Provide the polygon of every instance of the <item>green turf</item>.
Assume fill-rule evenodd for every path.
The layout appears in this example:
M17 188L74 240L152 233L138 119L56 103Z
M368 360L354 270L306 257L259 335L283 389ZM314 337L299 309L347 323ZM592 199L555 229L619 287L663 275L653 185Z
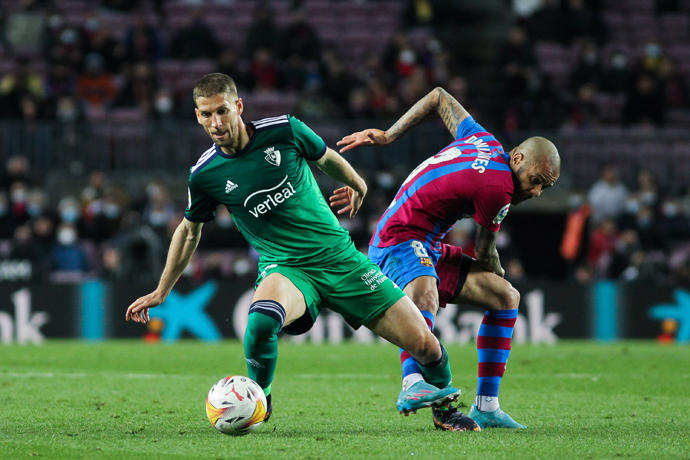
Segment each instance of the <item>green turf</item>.
M554 346L515 346L502 387L501 406L529 429L519 431L488 429L480 433L451 433L434 430L428 409L410 417L399 416L394 406L399 386L398 350L386 344L300 345L282 341L274 391L274 414L270 422L255 433L239 438L219 434L209 424L204 413L204 399L209 387L225 374L246 374L241 345L235 341L212 345L193 342L154 346L129 340L92 344L70 341L51 341L41 346L0 346L0 458L262 458L319 459L346 458L425 458L441 460L459 458L690 458L690 347L662 346L648 342L627 342L607 345L572 341ZM457 386L463 388L462 404L472 404L476 382L476 353L473 346L449 346Z

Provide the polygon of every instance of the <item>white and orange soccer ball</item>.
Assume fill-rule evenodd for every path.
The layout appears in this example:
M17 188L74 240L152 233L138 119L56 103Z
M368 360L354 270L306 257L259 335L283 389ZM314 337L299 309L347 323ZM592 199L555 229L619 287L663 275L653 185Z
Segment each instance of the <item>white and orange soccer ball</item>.
M266 414L267 402L262 388L254 381L248 377L242 376L228 376L219 380L209 391L206 400L206 412L211 425L222 433L232 435L244 435L258 428L264 421Z

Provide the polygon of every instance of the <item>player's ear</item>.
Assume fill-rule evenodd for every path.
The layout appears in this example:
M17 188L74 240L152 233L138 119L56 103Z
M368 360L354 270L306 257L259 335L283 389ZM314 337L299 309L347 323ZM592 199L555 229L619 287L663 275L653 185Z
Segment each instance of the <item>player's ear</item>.
M524 159L524 154L518 151L516 151L511 155L510 160L510 164L513 166L517 166L521 164Z
M195 113L197 120L198 123L201 124L202 124L201 115L199 110L195 106Z
M238 98L235 103L237 103L236 104L238 115L242 115L243 111L243 102L242 98Z

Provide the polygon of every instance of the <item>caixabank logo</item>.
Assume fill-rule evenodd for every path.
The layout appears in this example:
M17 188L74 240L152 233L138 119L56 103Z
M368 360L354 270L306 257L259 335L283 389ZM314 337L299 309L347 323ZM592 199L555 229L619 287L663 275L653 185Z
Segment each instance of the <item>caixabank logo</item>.
M45 338L40 329L48 322L50 317L46 311L32 311L32 303L31 292L27 287L14 292L11 296L11 301L13 305L13 314L7 311L0 311L0 342L3 344L9 344L14 342L22 344L33 343L41 343Z

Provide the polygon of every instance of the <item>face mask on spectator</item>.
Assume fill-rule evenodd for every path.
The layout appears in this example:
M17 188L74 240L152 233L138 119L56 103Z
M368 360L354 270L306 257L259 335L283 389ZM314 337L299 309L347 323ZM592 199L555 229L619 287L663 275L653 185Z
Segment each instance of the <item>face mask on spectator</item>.
M156 227L160 227L165 225L167 220L167 215L165 212L161 212L153 211L149 216L149 222L152 226Z
M638 212L639 208L639 204L637 200L635 199L631 199L626 202L625 208L627 212L631 214L635 214Z
M40 204L36 203L29 203L27 206L27 213L32 217L37 217L41 215L42 213L42 207Z
M645 55L648 57L652 58L656 58L660 56L661 54L661 49L659 45L655 44L647 44L645 48Z
M78 208L71 206L67 206L61 210L60 215L62 221L71 223L76 222L79 216Z
M108 203L104 205L103 209L103 213L106 217L110 219L114 219L120 216L120 208L117 204L113 203Z
M16 204L19 203L24 203L26 202L27 194L25 189L21 188L17 188L11 191L11 198L12 202Z
M58 232L57 239L60 244L64 246L68 246L73 245L76 241L77 236L75 230L71 228L63 228Z
M172 100L168 97L162 96L164 97L158 97L155 102L155 107L157 112L163 114L167 114L171 112L173 105Z
M662 212L664 216L669 218L674 217L677 215L678 211L678 205L672 202L666 202L662 207Z
M622 69L626 67L627 63L627 58L625 55L621 54L617 54L612 57L612 59L611 64L613 68L618 69Z
M86 21L85 26L86 30L90 32L94 32L98 30L100 26L99 20L95 18L90 18Z

